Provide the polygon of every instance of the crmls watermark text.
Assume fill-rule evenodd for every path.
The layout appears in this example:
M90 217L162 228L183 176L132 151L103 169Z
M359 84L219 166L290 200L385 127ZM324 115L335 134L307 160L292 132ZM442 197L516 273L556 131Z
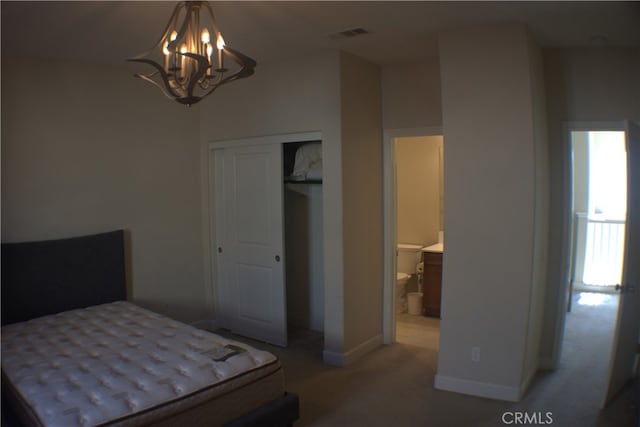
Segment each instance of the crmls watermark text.
M502 422L507 425L548 425L553 424L553 414L550 412L527 412L515 411L511 412L510 411L502 413Z

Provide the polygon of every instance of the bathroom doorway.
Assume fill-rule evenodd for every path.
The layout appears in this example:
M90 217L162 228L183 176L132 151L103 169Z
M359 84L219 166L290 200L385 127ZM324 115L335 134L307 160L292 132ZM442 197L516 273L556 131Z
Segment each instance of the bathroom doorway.
M424 258L423 249L437 252L428 254L439 258L441 266L443 239L443 200L444 196L443 169L443 138L441 128L405 130L385 133L385 291L383 309L383 341L387 344L397 342L435 350L439 347L440 320L438 311L425 312ZM440 295L430 293L428 297L437 300L437 306L433 308L439 311ZM433 266L429 263L427 267L427 275ZM439 249L433 246L440 244Z

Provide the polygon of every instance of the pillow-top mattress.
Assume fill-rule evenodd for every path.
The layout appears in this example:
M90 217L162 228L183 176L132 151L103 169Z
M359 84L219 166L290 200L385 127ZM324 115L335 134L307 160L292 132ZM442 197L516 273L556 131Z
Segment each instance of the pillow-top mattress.
M2 327L2 382L33 424L47 426L89 426L121 422L130 426L137 415L152 421L154 412L166 417L168 408L175 406L184 411L207 400L226 395L234 390L263 382L264 378L277 376L275 391L272 380L268 392L254 390L252 395L271 400L279 397L283 391L282 371L278 360L274 355L187 325L126 302L117 302L82 309L69 311Z

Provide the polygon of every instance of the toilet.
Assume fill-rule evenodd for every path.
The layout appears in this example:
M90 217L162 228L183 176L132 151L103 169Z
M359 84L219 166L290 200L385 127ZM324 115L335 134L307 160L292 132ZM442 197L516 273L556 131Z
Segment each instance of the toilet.
M421 253L422 245L409 244L405 243L399 243L397 246L397 270L396 293L396 313L406 313L408 306L407 300L406 285L409 280L416 272L416 266L421 260Z

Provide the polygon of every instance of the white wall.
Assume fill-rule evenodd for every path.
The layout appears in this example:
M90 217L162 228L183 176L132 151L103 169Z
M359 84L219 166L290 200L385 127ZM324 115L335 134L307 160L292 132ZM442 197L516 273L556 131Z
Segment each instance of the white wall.
M562 255L570 253L568 248L570 225L569 218L563 212L570 212L570 185L568 165L569 151L564 125L568 122L597 122L618 121L626 119L640 121L640 64L640 48L584 48L580 49L548 49L544 51L545 77L549 130L550 176L551 187L556 189L551 193L548 254L549 262L548 285L545 302L545 318L543 338L541 349L544 364L549 367L556 366L563 334L563 321L566 304L566 285L569 279L568 268L569 258Z
M442 84L444 138L446 142L445 171L445 207L446 249L443 268L442 320L436 387L466 393L511 400L518 399L526 387L529 350L528 335L535 332L535 316L531 316L534 288L533 280L539 280L536 274L537 238L536 203L536 187L539 178L536 173L537 146L541 139L536 119L538 108L529 40L524 25L504 25L440 33L439 44ZM480 362L471 362L472 347L480 347Z
M341 59L342 168L344 235L344 317L346 362L381 344L383 279L382 266L383 251L382 182L382 129L380 79L380 72L378 67L357 57L342 53Z
M130 231L132 250L132 298L136 302L188 322L210 318L209 302L203 285L201 239L199 155L197 108L189 109L167 100L158 90L132 76L132 72L123 66L114 68L78 63L32 60L2 57L2 240L7 242L61 238L123 228Z
M386 65L382 67L381 75L382 89L383 126L386 129L414 128L442 126L442 120L440 70L439 57L434 57L421 61Z
M398 242L428 245L438 242L438 233L442 228L442 205L441 182L442 174L440 158L443 147L443 136L428 136L426 137L408 137L396 139L397 213L397 236Z

